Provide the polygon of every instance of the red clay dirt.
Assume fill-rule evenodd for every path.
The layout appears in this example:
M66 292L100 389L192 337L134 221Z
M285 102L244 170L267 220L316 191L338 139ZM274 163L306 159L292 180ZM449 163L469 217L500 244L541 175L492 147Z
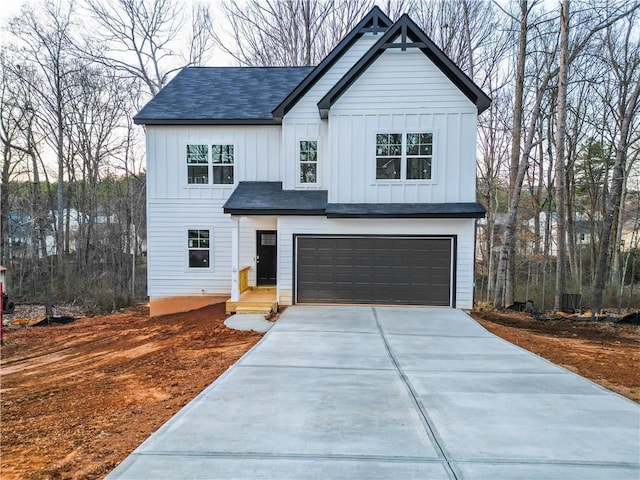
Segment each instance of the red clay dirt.
M525 313L472 312L472 316L482 325L493 333L515 344L585 377L636 402L640 402L640 372L637 368L640 364L640 325L618 324L606 321L580 321L568 319L556 320L535 320Z
M5 479L101 479L108 473L145 439L221 374L261 338L260 334L230 330L223 325L225 317L224 303L191 312L149 319L147 308L139 308L100 318L87 318L67 325L24 329L6 333L1 362L1 411L0 478Z
M104 317L84 319L68 325L24 329L7 333L2 347L0 477L6 479L98 479L106 475L145 439L214 380L261 338L260 334L230 330L224 327L224 303L194 311L149 319L147 309L139 308ZM502 314L490 312L473 314L485 328L517 344L587 377L636 401L640 401L640 326L570 321L536 321L523 314Z

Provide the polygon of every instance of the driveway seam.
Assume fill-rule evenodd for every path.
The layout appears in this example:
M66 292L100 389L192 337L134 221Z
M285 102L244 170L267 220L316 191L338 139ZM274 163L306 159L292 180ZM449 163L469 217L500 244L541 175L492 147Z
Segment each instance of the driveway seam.
M442 464L446 461L442 458L399 456L367 455L311 454L297 454L293 453L289 454L262 452L194 452L175 450L169 451L157 450L152 452L135 452L131 455L148 457L159 456L177 456L212 458L225 458L278 459L309 460L315 460L324 459L346 461L375 461L393 463L411 463Z
M380 323L378 316L377 309L372 307L373 315L378 329L382 338L385 347L392 363L401 380L405 385L416 408L420 415L427 434L434 446L437 454L442 457L448 474L455 480L460 480L443 446L443 444L432 421L423 407L410 381L401 368L399 363L393 352Z

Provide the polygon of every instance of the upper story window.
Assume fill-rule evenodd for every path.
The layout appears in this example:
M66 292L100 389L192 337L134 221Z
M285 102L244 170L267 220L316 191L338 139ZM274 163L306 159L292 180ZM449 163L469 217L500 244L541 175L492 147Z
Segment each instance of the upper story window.
M376 180L428 180L432 178L433 133L383 133L376 135Z
M187 145L187 170L188 178L187 180L189 184L209 184L209 172L208 145Z
M227 145L219 144L217 145L212 145L213 178L213 184L234 184L234 145Z
M206 185L215 184L234 184L234 146L229 144L215 144L211 145L201 144L187 144L186 149L187 177L187 184L202 184Z
M300 175L300 184L313 184L317 183L317 173L318 151L318 142L314 140L299 141L299 153Z

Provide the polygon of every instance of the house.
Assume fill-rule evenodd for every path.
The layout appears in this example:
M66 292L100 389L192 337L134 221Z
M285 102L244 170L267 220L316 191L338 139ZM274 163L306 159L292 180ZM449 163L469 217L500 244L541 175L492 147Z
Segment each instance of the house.
M476 219L484 216L486 210L476 202L476 135L478 114L488 108L491 100L405 15L394 23L375 6L317 67L255 67L185 68L136 115L134 122L145 125L147 148L148 252L148 281L151 315L191 309L229 298L236 302L245 286L273 286L280 305L310 303L426 305L471 308L473 303L474 235Z

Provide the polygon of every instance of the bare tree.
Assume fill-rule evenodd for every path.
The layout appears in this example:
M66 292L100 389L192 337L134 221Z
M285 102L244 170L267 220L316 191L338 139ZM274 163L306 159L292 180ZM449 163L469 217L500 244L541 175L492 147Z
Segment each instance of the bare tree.
M96 0L86 0L87 9L98 26L93 40L93 49L88 52L92 60L143 82L151 95L155 95L168 81L175 72L185 66L202 64L212 43L212 20L209 8L203 4L196 4L191 11L191 22L186 21L183 5L172 0L115 0L111 2ZM190 28L187 54L181 54L177 51L184 24L188 24Z
M556 184L557 238L556 290L554 308L560 311L562 294L566 292L566 186L565 181L566 177L565 170L566 166L565 154L566 117L567 83L569 66L568 61L569 9L569 0L562 0L560 19L559 61L557 97L557 120L555 146L556 150L556 173L555 180Z
M318 64L331 50L355 25L373 5L372 0L346 0L339 2L328 0L251 0L242 4L229 0L222 2L222 8L228 21L230 30L226 33L234 40L230 46L223 35L216 35L216 43L241 65L254 66L308 66ZM400 0L387 2L392 9L401 9L410 2Z
M64 221L62 216L65 206L63 187L65 165L66 143L68 123L68 105L71 94L71 78L83 67L71 53L73 21L72 14L73 4L61 5L48 0L44 4L42 18L28 8L23 8L21 14L10 21L10 30L21 42L17 49L19 59L26 64L20 80L28 85L37 97L41 108L35 113L41 127L47 134L45 137L55 151L58 168L56 201L57 213L56 244L58 260L58 273L60 278L63 270Z
M637 40L633 35L634 15L627 19L625 30L621 30L610 26L605 37L610 68L617 81L618 89L615 109L618 134L615 145L615 161L612 174L611 185L606 203L606 209L602 224L600 245L595 272L593 311L598 314L603 308L603 295L610 259L611 239L615 237L613 231L616 215L619 211L626 170L626 165L634 121L637 117L640 106L640 59ZM618 41L619 35L623 40L622 44Z

